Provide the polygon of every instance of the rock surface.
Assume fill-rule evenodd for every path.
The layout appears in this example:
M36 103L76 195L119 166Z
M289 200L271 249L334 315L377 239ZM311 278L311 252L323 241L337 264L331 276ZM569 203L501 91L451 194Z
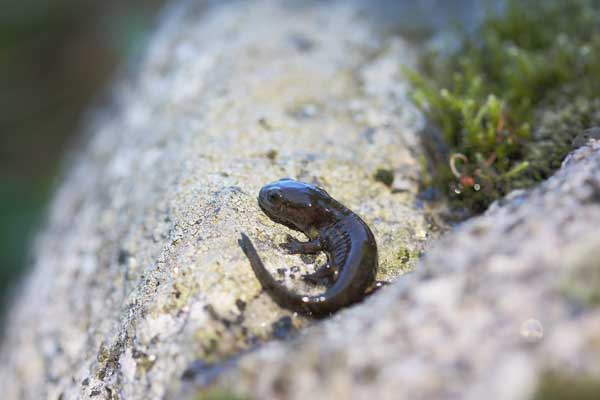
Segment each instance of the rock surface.
M237 243L241 231L249 233L269 268L281 270L286 283L299 291L308 290L298 279L301 271L311 270L315 260L284 255L278 247L288 229L271 222L257 207L256 196L261 185L286 176L319 184L371 224L380 249L380 279L392 280L413 266L428 237L427 222L415 199L420 168L415 144L420 118L406 98L407 83L401 78L398 59L409 65L415 58L412 48L397 37L383 33L378 5L368 1L308 2L270 1L244 2L201 2L177 3L168 10L134 78L118 83L114 104L102 111L88 129L89 143L74 159L56 194L46 227L35 244L33 269L12 309L0 355L0 387L5 399L69 399L80 398L159 399L177 392L180 380L209 362L219 361L272 338L282 338L311 322L280 309L263 293ZM391 189L372 178L379 167L394 171L396 179Z
M500 203L495 203L485 215L473 219L447 235L429 250L415 271L368 299L362 306L342 312L320 325L309 328L291 343L270 344L240 360L237 368L221 377L222 386L251 398L318 399L529 399L546 384L547 374L554 373L566 382L566 399L577 393L585 393L595 398L600 387L600 234L600 141L592 140L589 145L571 155L557 174L539 187L529 192L515 192ZM582 392L578 385L586 385Z
M421 125L420 117L406 99L407 84L399 72L398 63L414 63L414 49L391 32L408 14L389 11L393 1L263 1L247 2L190 1L169 7L134 78L118 83L114 104L100 113L88 130L89 143L72 161L49 212L48 221L35 246L33 268L12 308L0 353L0 391L6 399L133 399L194 398L219 393L221 398L292 399L530 399L548 371L600 381L600 263L600 143L594 140L570 156L560 173L532 191L514 193L484 214L453 230L431 249L415 270L361 303L317 324L278 308L260 288L236 242L241 231L249 233L268 267L298 291L310 290L297 277L314 266L315 259L284 255L278 247L288 229L269 221L256 206L256 193L263 184L287 176L322 185L339 200L360 214L373 228L380 250L380 279L394 280L412 267L432 233L416 200L419 165L416 133ZM372 178L379 168L395 171L392 189Z

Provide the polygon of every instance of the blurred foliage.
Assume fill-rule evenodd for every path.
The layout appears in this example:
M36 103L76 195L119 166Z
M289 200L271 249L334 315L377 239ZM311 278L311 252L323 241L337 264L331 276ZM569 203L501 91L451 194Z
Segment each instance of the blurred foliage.
M15 183L3 184L0 189L0 242L0 291L4 290L11 284L26 261L26 250L24 246L31 235L31 230L40 218L41 206L45 202L47 190L41 187L36 193L34 188L14 182Z
M204 390L200 393L198 393L195 399L198 400L249 400L249 397L239 395L231 391L224 389L215 387L207 390Z
M531 400L595 400L600 398L600 378L587 376L571 376L553 371L549 371L544 373L539 381L536 392Z
M116 68L136 56L143 45L143 39L162 0L128 0L116 1L74 0L0 0L0 121L0 298L4 297L6 289L13 284L18 273L24 269L31 236L40 220L50 191L51 183L56 177L60 156L72 136L77 133L82 114L92 101L103 93Z
M466 35L458 50L448 55L432 52L427 53L422 60L422 75L411 71L405 71L415 86L414 101L441 132L442 144L429 153L437 153L431 160L427 183L450 195L453 204L476 213L485 210L491 202L514 189L528 187L550 175L569 151L572 139L585 128L600 124L600 115L596 99L600 93L600 0L548 0L541 2L534 0L508 0L503 12L488 16L475 34Z

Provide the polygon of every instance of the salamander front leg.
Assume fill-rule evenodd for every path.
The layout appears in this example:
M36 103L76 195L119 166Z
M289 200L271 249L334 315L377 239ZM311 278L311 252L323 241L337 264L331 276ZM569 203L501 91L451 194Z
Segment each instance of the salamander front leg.
M294 238L290 235L287 235L286 242L280 244L280 247L288 251L289 254L314 254L323 250L323 246L319 238L306 242L302 242Z

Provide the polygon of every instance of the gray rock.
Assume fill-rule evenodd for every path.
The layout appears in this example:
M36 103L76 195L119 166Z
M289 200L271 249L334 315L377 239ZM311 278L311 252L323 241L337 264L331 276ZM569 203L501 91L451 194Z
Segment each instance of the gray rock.
M241 231L249 233L271 270L281 269L288 285L299 291L310 290L300 282L298 271L312 270L315 260L284 255L277 245L288 231L265 217L256 205L257 190L266 183L287 176L324 186L333 196L361 215L373 228L381 254L379 279L393 280L413 266L429 235L423 211L415 206L419 172L415 133L421 124L420 116L407 100L407 84L399 72L398 59L409 65L415 61L413 49L401 39L383 34L376 17L377 5L367 1L309 2L267 1L245 2L201 2L180 3L169 8L134 76L117 83L114 103L100 112L87 130L88 144L73 158L52 204L47 223L33 250L35 261L10 314L0 356L0 386L5 399L67 399L82 398L159 399L177 392L182 375L197 383L218 373L211 365L274 338L283 338L311 322L279 308L263 293L237 243ZM401 194L374 180L373 173L380 167L391 169L403 184Z
M570 156L556 175L533 190L517 192L497 203L484 215L473 219L448 234L429 250L415 271L366 300L362 306L344 311L320 325L311 327L293 342L270 344L240 360L236 369L222 375L218 385L254 398L317 399L529 399L548 372L600 381L600 310L597 306L600 289L600 234L600 141L593 140Z
M545 371L599 377L600 329L598 257L600 213L600 143L592 137L566 160L561 171L534 190L515 192L493 205L489 211L448 233L411 274L400 276L413 267L431 233L415 198L420 170L416 134L423 122L406 98L408 87L398 70L398 61L411 65L416 60L413 47L392 34L395 13L370 1L299 2L267 0L251 2L186 2L169 8L133 78L117 83L114 105L99 112L87 131L89 143L73 158L33 250L33 268L12 308L0 353L0 390L7 399L150 399L195 397L204 391L262 399L400 399L526 399L533 394ZM299 271L313 268L316 260L285 255L277 246L288 230L270 221L256 206L256 193L264 183L286 176L319 184L359 214L372 226L380 248L380 279L397 280L363 302L317 324L278 308L260 288L236 242L242 230L251 236L269 267L297 291L311 290L298 280ZM395 172L392 189L372 178L379 167Z

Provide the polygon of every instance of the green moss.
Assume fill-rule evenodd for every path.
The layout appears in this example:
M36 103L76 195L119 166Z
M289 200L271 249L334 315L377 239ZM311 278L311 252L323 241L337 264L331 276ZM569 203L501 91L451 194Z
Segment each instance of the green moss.
M488 17L473 36L466 36L456 52L446 56L430 52L422 58L422 74L405 71L415 87L413 99L442 134L443 144L430 150L428 173L433 185L451 196L455 204L476 212L482 211L493 201L515 188L526 188L550 175L569 151L572 139L583 129L600 123L599 102L594 99L600 95L600 2L591 0L549 0L542 2L533 0L509 1L503 14Z
M412 270L421 256L421 252L418 250L412 250L401 245L398 250L387 257L380 259L380 262L377 275L377 280L386 281L393 281L402 275Z
M538 386L532 400L569 400L573 399L582 400L594 400L600 398L600 379L596 379L586 376L571 376L562 374L555 372L548 372L543 375L538 384Z
M266 157L272 161L276 159L278 155L278 152L276 150L272 149L266 153Z
M387 186L391 186L394 180L394 173L392 170L383 168L378 168L373 177L375 180L384 184Z

